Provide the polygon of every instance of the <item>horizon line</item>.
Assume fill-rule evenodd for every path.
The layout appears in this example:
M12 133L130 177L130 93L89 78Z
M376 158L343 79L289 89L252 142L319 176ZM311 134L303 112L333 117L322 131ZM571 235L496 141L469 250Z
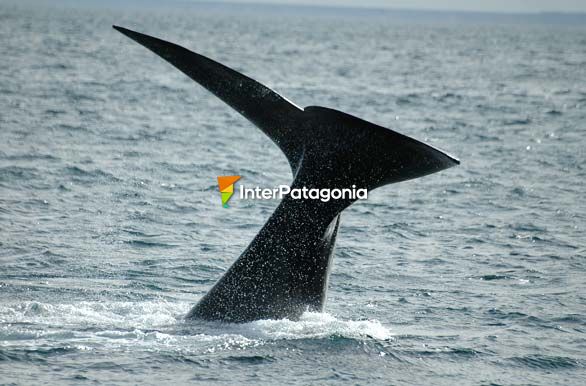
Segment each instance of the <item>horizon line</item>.
M188 4L213 4L246 5L271 6L280 7L301 7L314 8L337 9L377 10L386 11L410 12L453 13L485 14L494 15L568 15L581 15L586 16L586 10L582 11L547 10L523 11L516 11L478 10L464 9L414 8L390 6L372 5L329 4L310 2L306 0L302 0L298 2L285 3L272 0L218 0L214 1L210 0L172 0L170 2ZM117 0L120 1L132 1L136 2L137 0Z
M271 0L170 0L162 3L156 0L59 0L49 2L45 0L10 0L5 3L12 2L18 4L34 3L47 5L49 3L69 3L73 5L83 5L92 3L102 5L120 5L129 4L136 5L168 7L173 4L180 5L212 5L217 6L221 5L236 6L253 6L283 8L310 8L328 10L350 10L371 11L444 14L470 14L491 16L549 16L586 17L586 11L542 10L538 9L533 11L525 10L521 11L517 10L482 10L460 9L456 8L452 9L426 8L411 8L399 6L393 6L349 4L329 4L310 2L306 0L301 0L297 2L285 3Z

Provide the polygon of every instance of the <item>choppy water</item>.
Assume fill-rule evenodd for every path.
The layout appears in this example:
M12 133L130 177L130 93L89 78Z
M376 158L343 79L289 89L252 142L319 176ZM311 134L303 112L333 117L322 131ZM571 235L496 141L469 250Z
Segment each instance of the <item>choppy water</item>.
M175 383L320 384L343 382L354 384L582 384L586 373L585 215L586 29L577 25L434 23L351 15L351 11L336 14L280 11L256 12L254 8L187 8L178 10L119 8L39 8L0 3L0 383ZM316 104L337 108L437 145L460 157L463 165L429 177L382 188L345 212L339 234L326 314L306 314L301 321L262 321L241 325L187 322L182 318L254 237L278 203L233 200L230 210L221 208L215 176L238 173L250 185L271 186L291 181L285 157L257 129L160 59L111 29L114 23L166 38L224 62L269 85L302 106Z

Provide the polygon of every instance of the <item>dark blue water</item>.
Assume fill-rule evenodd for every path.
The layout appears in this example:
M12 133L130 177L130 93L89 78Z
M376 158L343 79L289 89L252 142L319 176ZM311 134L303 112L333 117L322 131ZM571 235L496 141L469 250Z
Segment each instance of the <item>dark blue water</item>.
M586 374L586 250L583 237L586 224L586 29L579 25L536 23L439 23L342 12L260 11L248 7L124 8L26 6L1 3L0 8L0 373L0 384L166 383L321 384L583 384ZM325 313L304 315L300 321L262 321L237 326L183 321L183 316L242 252L267 219L278 202L232 200L230 209L222 209L215 176L239 174L246 185L268 187L291 182L286 158L260 131L162 60L110 28L115 23L175 41L245 72L303 106L316 104L340 109L448 150L463 160L460 166L438 174L372 191L367 201L354 204L342 217Z

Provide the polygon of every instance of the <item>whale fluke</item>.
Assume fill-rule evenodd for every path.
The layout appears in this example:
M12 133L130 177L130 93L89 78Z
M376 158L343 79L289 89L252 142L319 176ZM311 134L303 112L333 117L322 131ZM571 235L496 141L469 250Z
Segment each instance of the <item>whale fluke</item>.
M117 26L112 27L155 53L173 65L185 74L222 100L257 126L279 146L289 160L295 159L297 155L290 153L294 150L287 142L288 135L280 128L285 127L291 116L302 115L302 110L272 90L256 81L236 71L206 57L169 42Z
M114 25L115 29L157 54L214 94L257 126L283 151L291 166L294 178L291 188L350 188L354 186L371 190L384 185L423 176L457 165L459 160L438 149L409 137L337 110L319 106L300 108L269 88L246 76L206 57L169 42ZM232 322L243 322L260 319L295 318L307 310L322 310L324 305L331 260L341 212L355 200L349 198L324 202L320 200L296 199L286 196L254 240L227 272L190 312L187 317Z

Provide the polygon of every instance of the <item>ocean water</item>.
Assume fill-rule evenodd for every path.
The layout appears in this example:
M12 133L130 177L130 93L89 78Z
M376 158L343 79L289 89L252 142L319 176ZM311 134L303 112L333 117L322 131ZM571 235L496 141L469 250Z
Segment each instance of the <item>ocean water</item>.
M441 21L363 11L247 6L124 6L24 4L1 2L0 7L0 353L0 384L327 384L502 385L506 384L581 385L586 377L586 193L586 27L575 24L482 19L471 23L462 15L454 22L444 14ZM227 64L268 85L301 106L320 105L339 109L443 148L461 159L461 166L420 179L372 190L368 200L351 206L342 216L325 313L306 313L299 321L269 320L237 325L183 320L184 315L238 257L277 206L277 201L232 201L230 209L222 208L216 182L217 175L239 174L247 185L272 186L291 182L291 174L284 156L258 129L165 62L112 29L114 23L171 40Z

